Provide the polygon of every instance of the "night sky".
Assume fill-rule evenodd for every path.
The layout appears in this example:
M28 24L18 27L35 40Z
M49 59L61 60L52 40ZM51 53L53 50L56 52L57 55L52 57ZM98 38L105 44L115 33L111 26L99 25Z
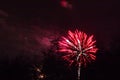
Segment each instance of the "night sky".
M8 1L4 0L5 1L0 1L0 80L34 80L35 74L36 74L34 70L33 72L34 66L38 66L42 65L42 71L46 76L47 77L43 80L76 80L77 75L77 71L75 66L68 67L67 62L61 59L61 55L56 53L55 51L57 48L56 42L60 36L66 35L67 31L70 30L75 31L73 30L78 29L85 32L89 35L93 34L97 42L96 44L98 48L97 57L96 61L90 64L89 63L87 67L83 67L81 71L81 80L119 80L120 62L120 54L119 50L120 46L120 12L120 8L119 1L115 0L66 0L67 4L68 5L64 5L60 2L63 0L55 0L23 1L11 1L13 0Z

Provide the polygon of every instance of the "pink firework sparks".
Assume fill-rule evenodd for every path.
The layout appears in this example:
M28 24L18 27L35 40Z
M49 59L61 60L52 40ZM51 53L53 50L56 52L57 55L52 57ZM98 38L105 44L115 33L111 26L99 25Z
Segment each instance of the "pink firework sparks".
M70 64L70 66L73 62L77 62L75 63L80 64L86 66L86 63L89 62L90 62L96 59L96 56L95 55L97 50L98 50L95 45L96 41L94 40L93 39L93 35L89 36L87 36L87 34L83 32L81 32L77 30L74 32L68 31L68 36L66 37L62 37L62 40L59 41L59 52L65 53L65 56L64 54L63 59L67 60Z

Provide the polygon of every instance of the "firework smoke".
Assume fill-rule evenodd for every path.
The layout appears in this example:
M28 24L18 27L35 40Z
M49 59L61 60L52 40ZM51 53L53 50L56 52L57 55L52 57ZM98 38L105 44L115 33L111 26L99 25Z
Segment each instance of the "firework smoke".
M50 42L52 41L56 38L58 37L58 31L57 33L54 27L54 29L50 29L49 30L50 26L48 26L44 28L43 27L38 25L37 26L35 25L31 25L33 26L25 24L19 22L19 23L17 22L9 21L9 18L7 18L8 20L7 22L1 23L0 36L1 37L0 44L1 50L2 52L0 54L2 59L10 58L9 59L9 61L14 60L17 56L22 55L28 56L31 60L32 59L36 56L40 56L38 57L39 61L43 60L44 56L43 52L44 53L48 53L48 51L51 47L52 43ZM52 24L51 26L53 27ZM10 24L8 23L10 22Z

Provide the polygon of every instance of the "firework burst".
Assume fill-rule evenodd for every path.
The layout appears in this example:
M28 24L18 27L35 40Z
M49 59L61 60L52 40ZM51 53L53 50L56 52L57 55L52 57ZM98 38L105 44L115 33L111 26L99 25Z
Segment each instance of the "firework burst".
M94 40L93 39L93 35L89 36L87 36L87 34L83 32L81 32L77 30L74 32L68 31L68 36L66 37L62 37L62 39L58 42L59 44L59 52L65 53L65 56L64 54L63 59L67 60L70 64L69 65L73 64L71 63L76 63L78 66L78 80L80 80L80 69L81 65L86 66L86 63L89 62L94 61L96 58L95 54L96 54L97 49L95 45L96 41Z

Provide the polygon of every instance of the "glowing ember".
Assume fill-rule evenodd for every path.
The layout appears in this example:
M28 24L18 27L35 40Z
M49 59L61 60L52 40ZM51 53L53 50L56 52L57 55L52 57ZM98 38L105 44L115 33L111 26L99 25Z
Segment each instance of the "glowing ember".
M97 42L93 40L93 35L89 36L91 37L87 36L87 35L86 33L78 31L77 29L75 32L68 31L68 36L66 37L62 37L62 40L59 41L59 52L62 52L66 54L63 56L63 59L67 60L70 64L70 65L74 62L78 64L84 65L85 66L87 62L92 62L90 61L95 60L96 57L95 54L97 50L96 46L95 48L95 42Z
M40 78L38 79L44 79L45 77L45 75L44 74L40 74L38 77Z

